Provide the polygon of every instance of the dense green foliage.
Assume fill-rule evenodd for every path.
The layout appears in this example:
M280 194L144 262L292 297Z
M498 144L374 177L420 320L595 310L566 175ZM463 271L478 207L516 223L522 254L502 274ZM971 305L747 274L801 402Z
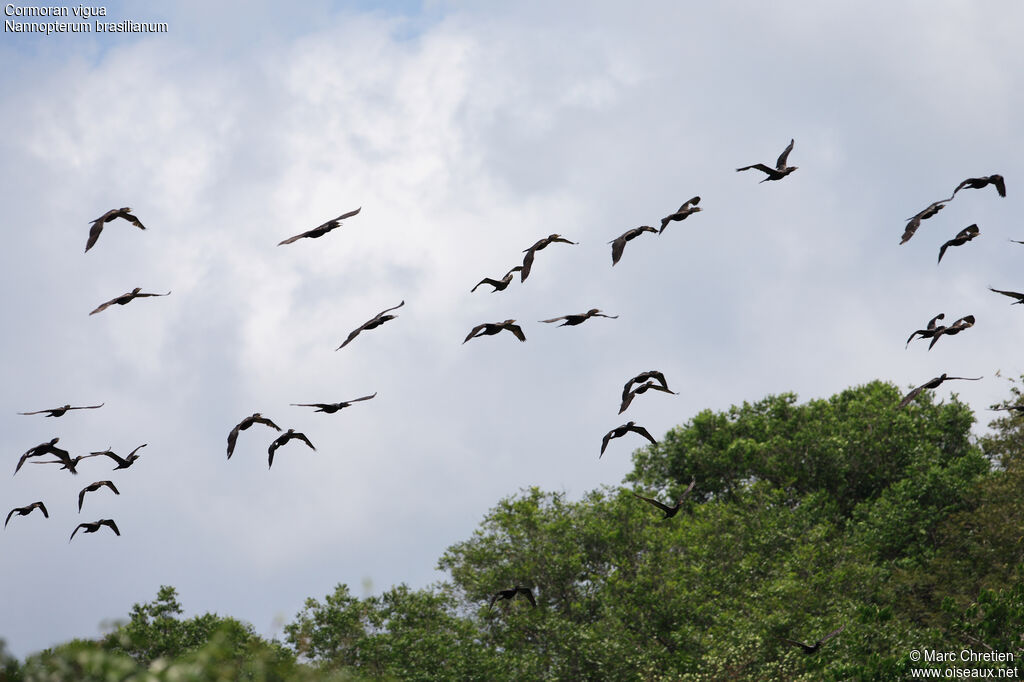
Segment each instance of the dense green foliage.
M416 680L892 680L910 678L912 649L995 651L1021 656L1024 624L1024 414L1007 412L984 438L972 438L973 413L961 402L933 403L926 394L904 410L895 409L901 395L893 385L877 382L799 405L794 395L773 396L720 413L703 411L636 455L629 489L600 489L575 502L558 493L531 489L497 503L472 537L449 548L438 562L450 582L417 591L403 585L361 600L342 585L322 599L311 598L285 630L286 643L261 639L247 624L210 614L184 619L174 588L162 587L153 603L134 606L127 622L99 642L76 641L30 657L22 666L0 652L0 679L51 680L389 679ZM680 514L670 520L631 493L675 500L694 477L698 484ZM522 598L488 604L495 591L515 585L532 587L537 607ZM812 642L841 626L847 628L812 656L785 641ZM1023 397L1013 384L1009 403Z

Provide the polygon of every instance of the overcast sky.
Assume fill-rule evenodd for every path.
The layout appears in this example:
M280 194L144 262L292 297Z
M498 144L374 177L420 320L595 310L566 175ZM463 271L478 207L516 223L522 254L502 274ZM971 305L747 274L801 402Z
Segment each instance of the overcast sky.
M51 516L14 517L0 535L0 634L19 657L73 637L94 637L165 583L176 587L188 614L215 612L248 620L262 635L279 635L308 597L321 598L341 582L364 596L403 582L419 588L446 577L433 567L447 546L467 538L497 500L533 485L578 497L597 486L620 484L642 439L627 435L597 459L603 433L632 418L658 436L700 412L792 390L804 402L879 378L909 389L943 372L985 380L945 384L936 397L956 391L978 411L980 432L1010 388L1004 377L1023 373L1024 312L986 287L1024 291L1024 226L1020 222L1024 53L1019 46L1024 4L923 1L894 3L738 2L307 3L299 13L280 3L179 2L169 7L108 4L106 21L167 21L164 34L14 35L0 37L0 159L5 220L0 286L4 312L0 446L10 472L23 451L57 436L71 455L147 444L133 468L113 473L106 457L84 460L78 474L28 464L14 477L0 473L2 511L43 499ZM232 460L225 459L227 432L253 411L307 434L318 451L291 442L266 464L273 431L258 425L241 434ZM966 190L900 247L905 220L969 178L1004 174L1009 191ZM578 242L538 251L530 278L494 295L472 285L521 263L523 249L553 232ZM614 269L608 242L631 227L654 224L696 194L704 211L632 241ZM905 338L941 311L948 320L974 313L976 327L928 348ZM661 369L678 396L649 392L618 416L621 387L631 375ZM148 229L110 222L92 251L82 254L92 218L129 205ZM774 162L792 137L794 173L777 183L738 166ZM461 343L473 325L510 318L522 323L526 344L505 333ZM276 243L359 206L361 213L321 239ZM557 329L538 320L596 308L618 317ZM334 350L355 327L402 300L397 318ZM88 314L95 306L133 288L172 294ZM377 397L328 416L289 403L342 401L377 392ZM78 522L115 518L123 536L106 532L67 539ZM981 236L935 263L940 245L973 222ZM104 407L53 419L16 412L104 402ZM122 493L92 492L79 515L76 494L86 484L109 477Z

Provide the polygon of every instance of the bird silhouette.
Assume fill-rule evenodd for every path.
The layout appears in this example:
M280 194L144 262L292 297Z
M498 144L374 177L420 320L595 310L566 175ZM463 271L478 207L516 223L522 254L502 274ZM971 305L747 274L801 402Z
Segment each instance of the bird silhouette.
M937 263L941 262L942 258L948 247L953 246L961 246L972 240L980 234L980 230L976 224L972 224L962 230L953 238L945 242L940 248Z
M658 381L664 389L668 389L667 381L664 375L661 371L653 370L649 370L641 373L630 379L624 386L622 394L623 401L633 385L642 383L652 379Z
M272 428L279 432L281 428L268 418L263 417L259 412L245 418L230 431L227 440L227 459L230 459L233 453L238 436L240 432L246 430L255 424L262 424Z
M102 487L108 487L114 494L119 495L119 492L111 480L104 480L92 483L85 487L79 492L78 499L78 509L81 513L85 495L88 492L96 491Z
M938 332L939 329L944 329L945 327L937 324L938 320L944 319L944 313L939 313L928 322L925 329L919 329L914 331L907 340L905 348L908 347L910 342L916 337L924 339L927 338L933 338Z
M92 315L98 313L115 304L120 305L124 305L137 298L166 296L170 294L170 291L165 294L147 293L140 293L142 288L136 287L133 291L123 294L100 305L88 314Z
M631 431L640 435L648 440L653 444L657 444L656 440L644 427L636 425L634 421L630 421L610 431L603 437L599 460L603 455L610 440L614 438L619 438Z
M358 398L343 402L328 404L323 403L303 404L290 404L293 406L304 406L318 408L314 411L332 414L344 408L349 407L352 403L371 399L376 396L376 391L374 394Z
M499 280L485 277L476 285L471 290L471 294L480 286L484 284L490 284L493 288L492 294L493 293L505 290L512 281L514 273L522 270L523 266L519 265L512 268Z
M315 451L315 447L303 433L298 432L293 429L289 429L273 441L268 448L268 468L272 467L275 451L280 447L286 444L293 439L302 440L307 446Z
M930 350L943 335L955 335L964 330L973 326L976 318L972 315L967 315L958 319L948 326L943 326L937 327L930 343L928 349Z
M576 326L593 317L602 317L616 320L618 316L612 316L604 314L600 310L595 308L590 310L585 313L577 314L572 314L544 320L540 321L544 323L552 323L564 320L562 324L557 326Z
M950 380L979 380L984 377L971 378L963 377L951 377L944 373L940 376L932 379L909 392L901 401L898 406L898 409L902 409L916 398L923 390L936 388L945 381Z
M497 601L504 600L513 600L516 596L521 594L526 597L533 607L536 607L536 601L531 589L523 586L515 586L508 589L500 590L491 597L488 609L492 608Z
M21 456L14 472L16 474L29 458L43 456L51 454L60 458L69 457L68 451L56 447L56 443L60 441L59 437L55 437L48 442L32 447Z
M104 402L98 405L86 406L72 406L68 404L58 408L53 408L30 412L19 412L18 415L33 415L46 413L46 417L60 417L70 410L93 409L97 409L103 406Z
M516 319L509 319L502 322L490 323L483 323L478 325L473 328L464 340L463 344L472 338L498 334L500 331L507 330L517 337L520 341L525 342L526 338L520 326L515 323Z
M655 499L642 496L634 492L633 495L638 498L647 502L661 510L664 514L663 519L668 519L674 517L681 509L684 502L695 487L695 477L688 486L674 506L668 506Z
M1020 293L1011 291L999 290L989 287L990 291L1001 294L1008 297L1016 299L1013 304L1020 304L1024 303L1024 293Z
M139 219L131 213L131 207L124 207L119 209L111 209L92 222L85 250L86 253L95 245L102 231L105 224L119 218L126 220L142 230L146 229Z
M102 519L97 521L89 523L80 523L73 531L69 539L69 544L80 528L85 533L95 533L103 526L107 526L111 528L116 535L121 536L120 532L115 522L111 519Z
M629 406L635 396L645 393L648 390L655 390L675 395L676 393L661 385L653 381L648 381L627 392L625 392L620 406L619 414L622 414Z
M645 232L657 233L658 231L653 226L639 226L626 231L626 232L608 243L612 244L612 261L613 267L620 260L627 242L639 236Z
M805 654L809 655L814 654L827 642L841 633L846 628L846 624L821 638L811 645L798 641L785 638L782 638L783 641L791 645L801 648Z
M797 169L799 167L791 166L787 166L788 157L794 146L794 141L792 138L791 141L777 160L775 168L771 168L764 164L759 163L736 169L738 172L755 169L763 172L768 176L759 182L780 180Z
M967 188L976 189L980 189L992 184L996 189L1000 197L1006 197L1006 192L1004 178L998 174L976 178L969 178L961 182L953 192L953 197L959 190Z
M536 252L541 250L553 243L565 243L574 245L578 244L565 238L558 234L552 234L547 237L539 240L533 245L524 251L525 254L521 271L520 269L521 282L524 282L530 273Z
M144 443L140 445L130 452L127 456L123 458L114 453L110 448L104 451L92 452L90 456L98 456L105 455L112 459L116 464L113 470L125 469L130 467L141 456L136 454L138 450L148 445Z
M661 219L659 234L663 233L669 223L673 221L681 221L694 213L702 211L698 205L701 199L700 196L695 196L681 205L677 211Z
M901 245L910 240L916 232L922 221L935 215L944 208L946 203L950 202L951 198L934 202L920 212L909 218L900 242Z
M25 516L29 514L37 508L41 510L45 518L49 518L48 512L42 501L36 501L29 505L12 509L7 516L5 522L5 529L13 515Z
M360 212L361 207L352 211L345 213L318 226L306 232L302 233L281 241L278 245L283 245L292 243L302 238L318 238L324 235L342 225L340 221L356 215Z
M385 314L404 306L404 300L397 305L382 311L372 318L350 333L346 339L336 350L340 350L353 340L361 331L374 329L388 321L396 318L398 316Z
M74 475L78 474L76 468L79 462L83 459L96 456L95 454L83 455L72 457L64 451L60 452L64 454L53 453L59 458L55 460L37 461L31 462L34 464L60 464L62 470L67 470Z

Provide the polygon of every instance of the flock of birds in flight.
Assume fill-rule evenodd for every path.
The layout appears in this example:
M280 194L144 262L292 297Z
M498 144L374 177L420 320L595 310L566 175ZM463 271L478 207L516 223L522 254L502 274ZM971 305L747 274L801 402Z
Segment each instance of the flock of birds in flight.
M123 458L108 449L74 457L57 445L59 438L55 437L51 441L32 447L20 457L14 474L31 458L53 456L57 459L33 461L34 464L57 464L74 474L81 459L104 456L115 462L114 470L129 468L140 456L136 453L147 444L138 446ZM255 425L265 426L280 434L268 446L268 468L272 466L276 451L295 439L315 451L315 447L307 436L290 428L284 431L273 421L257 412L243 419L227 435L227 458L231 460L239 434ZM629 242L647 233L662 234L671 222L679 222L700 211L700 196L694 196L661 220L659 228L647 225L632 228L610 241L613 267L620 261ZM493 294L507 290L518 271L521 284L527 280L538 252L553 244L578 244L558 234L551 234L525 249L521 265L514 266L499 279L484 277L469 291L474 292L484 284L491 285ZM908 220L900 244L910 241L923 221L934 216L963 189L981 189L992 184L1002 198L1006 196L1004 178L998 174L985 177L968 178L957 186L950 197L934 202ZM626 411L636 397L651 390L675 395L662 372L650 369L626 381L621 396L619 415ZM973 326L976 318L968 314L947 325L939 324L946 317L941 312L928 322L925 328L914 331L907 340L907 347L915 338L930 339L929 350L944 336L953 336ZM142 230L147 229L128 206L108 211L92 222L85 249L86 253L95 246L105 226L115 220L122 219ZM766 174L761 182L782 180L798 168L787 164L795 143L792 139L772 167L759 163L737 168L737 172L756 170ZM498 322L484 322L473 327L462 342L507 331L522 342L526 341L525 333L514 318ZM288 245L305 238L319 238L341 226L342 221L360 214L361 207L340 215L312 229L283 240L278 245ZM632 420L608 431L602 438L599 458L604 454L611 440L635 433L655 445L657 441L647 429ZM677 515L696 486L695 478L672 505L633 492L635 497L660 511L665 521ZM397 317L393 312L405 305L404 301L382 311L352 331L335 350L341 350L363 332L372 330ZM596 317L616 319L596 307L583 313L564 315L539 321L560 326L576 326ZM89 315L99 314L114 304L123 306L138 298L167 296L171 293L146 293L138 287L97 306ZM517 584L492 594L488 608L502 600L510 601L521 595L535 608L536 600L531 588ZM924 390L932 389L949 380L978 380L982 377L953 377L944 373L913 389L900 401L899 408L905 407ZM314 408L317 412L333 414L355 403L374 399L375 394L335 403L292 403L293 406ZM974 223L940 246L938 263L949 247L962 246L979 236L981 230ZM69 543L78 532L95 533L105 526L119 536L120 531L113 519L101 519L94 522L79 523L70 535ZM844 625L811 644L789 639L782 640L812 655L845 629ZM103 403L97 405L75 406L68 405L18 414L60 417L73 410L91 410L103 407ZM99 480L86 486L78 493L78 511L82 510L86 494L107 488L115 495L121 494L112 480ZM5 520L5 529L13 516L27 516L37 509L48 519L50 514L41 500L12 509ZM990 289L994 292L1016 299L1014 303L1024 303L1024 293Z
M988 176L964 179L953 191L949 197L931 203L927 207L908 219L900 243L905 244L914 236L923 221L937 215L963 189L982 189L990 185L994 187L1001 198L1006 196L1005 182L1002 175L995 174ZM938 322L946 318L944 313L939 313L930 320L924 329L914 330L907 341L906 346L916 338L931 339L928 350L932 348L942 336L953 336L974 326L976 319L974 315L969 314L959 318L949 325L943 325ZM910 404L922 391L936 388L946 381L955 380L977 381L983 377L966 377L952 376L944 373L918 386L905 395L899 404L899 408L903 408ZM957 233L953 238L943 243L940 248L937 263L940 263L947 249L952 246L962 246L979 236L980 230L977 224L971 224ZM990 287L991 291L1017 299L1018 303L1024 302L1024 294L1010 291L998 290ZM996 409L1014 409L1007 407L1002 407Z

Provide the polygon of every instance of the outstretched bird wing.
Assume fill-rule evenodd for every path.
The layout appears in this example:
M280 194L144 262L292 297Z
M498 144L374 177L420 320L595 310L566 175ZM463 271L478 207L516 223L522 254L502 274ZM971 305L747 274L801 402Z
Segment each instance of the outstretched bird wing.
M484 284L489 284L497 290L500 287L505 283L500 281L490 278L485 277L471 289L471 293L475 292L478 287Z
M612 261L613 267L619 261L624 251L626 244L628 231L627 233L619 237L612 241Z
M463 344L467 342L487 326L486 323L482 323L472 328L472 329L465 339L464 338Z
M531 589L524 587L516 587L516 592L525 596L531 604L532 606L536 607L536 601Z
M769 175L772 175L776 173L776 169L771 168L762 163L755 164L740 168L736 168L737 172L753 169L759 170Z
M520 271L521 283L524 282L530 273L535 256L535 248L531 248L526 251L521 269Z
M1017 299L1015 303L1024 303L1024 293L1020 293L1011 291L997 290L993 288L989 287L991 291L1013 298Z
M642 496L636 493L633 493L634 496L651 504L666 513L669 513L673 511L673 508L666 505L655 499Z
M794 146L795 139L791 139L791 141L789 144L778 158L776 166L777 170L783 170L786 166L788 157Z
M103 303L97 307L88 314L92 315L101 312L117 302L121 299L123 295L122 295Z
M845 624L818 640L816 644L820 646L824 644L844 631L847 625Z
M335 351L339 350L344 347L360 334L360 332L364 330L366 326L364 322L364 325L362 325L351 332L346 339Z
M235 448L236 442L240 432L240 426L236 425L229 433L227 440L227 459L230 459Z
M78 530L83 528L87 529L93 526L92 524L86 523L80 523L73 531L69 539L69 544L74 537Z
M107 214L105 214L93 222L90 229L85 250L86 253L95 245L102 231Z
M637 426L635 425L630 427L630 431L631 430L640 435L648 440L653 444L657 444L657 440L642 426Z
M398 305L391 307L380 312L374 319L377 319L381 317L385 314L393 310L395 310L405 305L404 299Z

